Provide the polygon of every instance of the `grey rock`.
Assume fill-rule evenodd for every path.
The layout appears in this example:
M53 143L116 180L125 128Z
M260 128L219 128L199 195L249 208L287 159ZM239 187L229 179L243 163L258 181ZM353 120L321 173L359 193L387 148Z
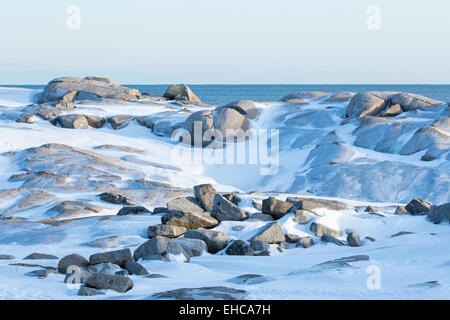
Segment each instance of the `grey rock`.
M212 111L207 110L205 111L200 111L196 112L191 115L185 120L184 127L188 134L184 135L182 142L188 144L199 147L205 147L212 143L216 139L213 139L213 135L206 139L206 135L204 135L207 131L211 133L214 131L214 121Z
M378 93L376 92L363 92L355 95L351 100L347 108L347 117L355 117L374 116L378 114L386 108L387 99Z
M406 210L406 208L402 206L398 206L395 211L395 215L400 215L409 214L408 210Z
M233 139L237 138L237 141L241 141L247 137L245 137L238 134L239 133L241 134L248 130L250 126L248 118L232 108L220 107L213 110L214 128L220 132L223 139L222 141ZM216 137L216 140L220 141L219 137Z
M95 128L102 128L106 122L106 119L102 117L91 115L85 115L85 117L87 121L89 126Z
M187 85L183 84L178 84L176 85L171 85L166 91L163 96L165 98L175 100L184 100L190 102L201 102L200 100L192 91Z
M208 252L208 247L205 241L199 239L183 238L179 238L175 240L186 252L187 252L190 257L193 257L202 256L203 252Z
M296 247L300 247L307 248L315 244L314 243L314 242L312 238L313 237L307 236L299 239L296 243Z
M256 235L250 239L250 241L259 240L265 241L271 244L281 243L281 242L285 241L285 237L280 224L278 222L274 222L268 224L260 229Z
M158 236L161 236L169 238L176 238L184 234L187 230L186 228L167 224L160 224L162 225L157 225L148 227L147 232L148 237L151 238Z
M426 110L445 104L441 101L435 100L416 94L406 93L400 93L390 97L390 100L393 105L397 104L401 105L402 109L406 111L418 110L418 109L422 110Z
M70 266L86 267L90 265L89 261L80 255L76 254L71 254L62 258L58 263L58 272L64 274L67 272L67 268Z
M226 247L228 242L228 238L226 234L222 232L218 231L201 229L193 230L188 231L184 234L184 238L199 239L204 241L207 245L209 253L216 253Z
M216 227L220 222L213 218L209 215L201 212L191 213L175 212L171 212L161 217L162 224L165 224L182 227L186 228L188 230L202 228L206 229L210 229Z
M69 114L71 115L66 115L58 116L56 120L59 125L63 128L74 129L85 129L89 127L88 122L85 116L77 114Z
M125 269L129 272L130 275L148 275L149 273L147 269L145 267L138 263L133 261L127 261L125 265Z
M287 197L286 201L291 203L298 209L305 210L311 212L318 208L324 208L330 210L349 210L350 208L346 203L334 200L322 199L313 199L294 197Z
M257 118L260 113L261 110L257 107L256 103L250 100L241 100L239 101L235 101L228 104L225 107L234 109L243 115L249 118L249 119L253 119Z
M400 232L399 232L395 234L391 235L391 238L397 237L405 235L410 235L415 233L413 232L406 231L402 231Z
M324 101L327 102L341 102L350 100L357 94L354 92L339 92L334 94Z
M266 282L270 280L270 278L257 274L245 274L233 278L227 281L243 285L244 284L250 285L262 283Z
M269 251L270 247L269 243L267 241L259 240L251 240L250 242L250 246L256 254L257 253L264 252L264 251L267 252Z
M323 225L319 223L313 222L310 227L310 229L316 236L321 237L326 234L329 235L336 237L340 236L341 234L341 232L328 227Z
M240 240L234 240L231 244L226 250L227 255L240 255L251 256L255 255L255 253L253 249L244 241Z
M133 206L134 204L133 200L126 196L118 193L112 192L105 192L100 194L100 199L104 201L116 204L122 204L126 205Z
M166 300L233 300L242 300L246 298L247 294L246 290L241 290L220 286L216 287L189 288L184 288L157 293L151 296L152 299Z
M367 236L363 239L365 239L372 242L376 242L376 239L372 237L368 236Z
M301 210L296 210L294 214L294 221L298 223L299 224L306 224L310 222L315 216L315 215L305 210L299 209Z
M40 270L35 270L27 273L26 275L29 276L36 277L40 279L46 278L50 275L48 274L56 273L56 271L48 269L38 269Z
M242 209L230 201L226 199L222 196L217 193L214 198L213 204L213 208L211 216L219 221L240 221L244 220L248 218L248 214Z
M293 234L286 234L285 236L286 242L291 243L295 243L300 240L300 236Z
M116 130L123 128L129 124L129 123L135 119L135 117L131 115L117 115L109 117L108 117L107 121L111 124L112 128Z
M58 259L58 257L53 255L46 254L40 253L32 253L24 258L24 260L37 260L54 259Z
M120 267L124 268L127 261L134 261L131 252L129 248L118 250L108 252L104 252L91 255L89 258L90 264L95 265L95 264L104 263L108 263L108 262L119 265Z
M449 222L450 222L450 203L446 203L446 204L432 206L428 212L427 214L427 218L431 220L433 223L438 224L445 220Z
M312 100L320 98L325 96L329 94L328 93L320 91L305 91L301 92L296 92L285 96L279 101L284 102L290 102L290 101L298 99L303 100L303 99Z
M81 296L92 296L101 295L105 295L105 293L99 290L85 286L84 284L83 286L81 286L78 292L78 295Z
M178 243L171 239L165 237L157 236L144 243L136 249L133 255L135 261L138 261L139 259L148 260L160 260L168 262L172 261L171 260L171 256L174 256L184 261L189 262L189 256Z
M115 275L111 275L103 273L99 273L90 277L86 282L87 286L101 290L112 290L116 291L120 293L124 293L130 290L133 286L133 282L130 278L123 276Z
M413 215L423 215L427 214L430 209L432 205L431 203L423 199L418 198L411 200L405 207L406 210Z
M321 236L321 241L329 243L331 243L335 244L339 246L343 246L344 244L344 243L331 235L327 234L325 234Z
M211 184L204 184L200 185L194 186L194 193L195 197L199 203L200 203L204 210L210 212L213 210L213 206L214 198L217 192Z
M292 209L293 205L293 204L288 202L279 200L274 197L270 197L268 198L263 200L262 205L262 212L265 214L269 214L276 220L281 218L285 215Z
M257 210L262 211L262 203L257 202L254 200L252 200L252 204L253 208L255 208Z
M347 240L348 244L352 247L358 247L362 246L362 242L357 232L352 232L347 235Z
M12 260L16 259L16 257L12 255L0 254L0 260Z
M242 201L242 199L234 193L225 193L227 194L222 194L223 197L234 204L237 205Z
M144 207L140 206L129 206L121 208L117 214L118 216L131 215L146 214L150 213L150 211Z
M403 111L403 110L400 104L395 104L390 107L385 111L381 114L381 117L393 117L398 115L402 113Z
M193 213L203 213L204 211L203 209L197 201L193 198L189 197L185 198L186 197L182 197L171 200L167 203L167 207L170 213L171 212Z

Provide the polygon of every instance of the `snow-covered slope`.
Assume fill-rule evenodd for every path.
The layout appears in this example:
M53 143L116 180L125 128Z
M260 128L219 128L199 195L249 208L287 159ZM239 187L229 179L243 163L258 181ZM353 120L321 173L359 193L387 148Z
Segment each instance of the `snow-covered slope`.
M36 115L29 123L15 121L39 107L28 105L35 103L39 90L0 88L0 255L13 255L14 259L0 261L0 297L16 299L78 299L77 291L64 283L64 274L52 273L42 280L27 273L40 267L16 265L25 263L57 268L58 260L23 260L29 253L40 252L62 257L75 252L87 258L94 253L125 248L135 249L147 240L147 227L161 223L162 214L116 215L124 205L104 201L98 196L103 192L122 191L135 205L144 206L151 211L178 197L192 196L194 185L209 183L220 192L239 192L239 206L251 215L259 211L252 206L252 200L258 203L272 195L283 201L290 196L338 200L348 204L346 211L323 207L314 210L314 219L305 224L296 223L292 211L279 220L284 234L311 236L316 244L306 249L290 244L270 246L270 256L231 256L222 251L191 258L190 262L139 261L152 274L164 274L165 278L130 276L134 283L133 289L123 294L110 290L95 298L146 299L156 293L177 289L221 286L245 290L245 297L251 299L365 299L450 298L450 259L448 255L450 232L448 221L436 226L422 215L394 215L396 209L414 198L423 198L435 204L450 203L450 167L448 112L444 106L429 111L415 110L393 117L346 118L347 102L327 102L329 94L304 105L279 102L257 103L261 114L249 124L258 136L271 129L278 130L279 146L279 166L275 175L260 175L266 164L207 163L203 161L182 161L174 155L189 151L201 158L215 149L192 149L169 138L172 130L183 126L184 121L192 112L211 109L215 106L195 104L185 106L167 101L152 99L135 103L84 103L62 113L94 116L112 119L119 115L130 115L129 120L114 130L115 121L109 121L102 128L66 129ZM270 222L251 219L243 221L223 221L213 230L225 232L230 240L249 240ZM363 241L362 247L339 246L321 241L310 229L313 221L341 231L340 240L346 241L346 232L357 231ZM416 131L431 126L440 137L437 144ZM257 281L242 282L238 275L261 274ZM378 213L363 212L367 206L379 207ZM380 278L380 286L371 286L374 274ZM429 152L437 156L429 161L420 160ZM54 207L64 201L73 201L61 210ZM225 151L246 143L227 145ZM359 255L351 261L334 260ZM409 233L390 237L403 231Z

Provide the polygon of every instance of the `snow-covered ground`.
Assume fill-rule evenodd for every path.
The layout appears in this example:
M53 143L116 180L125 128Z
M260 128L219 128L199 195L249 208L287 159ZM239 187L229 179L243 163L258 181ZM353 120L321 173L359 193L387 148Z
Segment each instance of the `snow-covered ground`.
M254 214L252 200L259 202L272 195L282 200L289 196L335 199L347 203L352 209L344 210L317 209L314 221L343 232L350 230L358 232L364 242L362 247L339 246L323 242L310 231L311 222L303 225L295 222L292 212L279 220L285 234L311 235L316 244L308 249L289 247L280 250L277 245L271 245L271 256L231 256L221 252L192 258L189 263L178 262L140 261L151 273L164 274L167 278L153 278L130 276L134 283L133 289L123 294L109 290L95 299L147 299L156 293L181 288L222 286L246 290L249 299L450 299L450 225L446 222L436 225L427 220L426 216L394 215L396 208L419 196L439 205L450 201L450 168L448 155L429 162L419 160L426 151L400 156L400 145L404 145L418 128L429 125L441 117L442 113L408 112L400 117L410 128L393 140L399 147L391 152L380 152L380 148L358 145L357 121L340 124L345 117L346 103L327 104L317 100L304 107L279 103L261 103L262 114L250 124L253 129L278 129L280 142L278 173L274 175L260 175L261 165L214 164L178 162L173 155L188 147L152 133L149 129L134 122L116 131L108 123L101 129L88 128L80 130L64 129L38 117L33 123L19 123L11 120L21 107L34 102L39 90L0 88L0 190L20 190L27 192L36 185L23 186L24 180L9 178L24 172L23 158L34 157L23 150L47 144L62 144L103 155L115 165L95 164L110 174L120 176L114 184L121 189L146 189L134 182L143 180L169 185L172 191L160 191L156 186L153 194L139 203L151 210L178 196L192 194L191 187L209 182L220 192L241 191L239 206ZM67 188L47 186L45 190L55 198L22 207L24 193L0 197L0 215L6 215L0 222L0 254L15 256L14 260L0 260L0 299L86 299L64 283L64 275L55 273L42 280L26 273L40 268L14 265L21 262L56 267L59 260L23 260L29 253L40 252L62 257L75 252L87 258L94 253L128 247L133 251L147 239L146 229L161 222L161 215L115 216L122 205L107 203L98 198L101 189L88 170L85 176L70 175L65 181ZM139 104L79 105L70 112L104 117L122 114L141 116L174 111L172 104ZM63 200L83 201L100 207L99 212L76 216L75 220L51 216L48 210ZM224 231L230 239L249 240L267 221L222 222L213 230ZM244 274L260 274L267 280L257 283L238 283L230 279ZM117 235L118 242L107 250L90 245L94 240ZM367 255L370 259L344 264L322 263L355 255ZM69 154L64 160L73 165L87 165L88 157ZM132 153L114 148L97 148L103 145L131 147L140 151ZM363 211L368 205L380 208L381 214L371 214ZM73 180L79 178L95 184L81 187ZM34 158L35 163L45 169L51 163ZM41 223L53 217L61 223ZM390 236L403 231L412 233L394 237ZM204 108L191 106L192 112ZM51 162L57 171L59 163ZM374 243L365 237L376 238ZM338 163L324 167L329 162Z

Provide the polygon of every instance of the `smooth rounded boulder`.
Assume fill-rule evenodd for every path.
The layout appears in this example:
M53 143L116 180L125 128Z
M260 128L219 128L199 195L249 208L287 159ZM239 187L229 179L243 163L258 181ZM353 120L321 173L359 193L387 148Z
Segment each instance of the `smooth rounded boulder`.
M90 265L90 262L82 256L78 254L71 254L64 257L58 262L58 266L57 268L59 273L65 274L70 266L86 267Z
M183 84L175 84L177 85L173 85L169 86L163 96L164 97L168 99L175 100L184 100L190 102L201 102L200 100L192 91L187 85Z
M206 243L208 248L208 252L213 254L218 252L226 247L228 242L228 238L226 234L222 232L218 231L202 229L195 230L191 230L185 233L184 238L198 239L202 240Z

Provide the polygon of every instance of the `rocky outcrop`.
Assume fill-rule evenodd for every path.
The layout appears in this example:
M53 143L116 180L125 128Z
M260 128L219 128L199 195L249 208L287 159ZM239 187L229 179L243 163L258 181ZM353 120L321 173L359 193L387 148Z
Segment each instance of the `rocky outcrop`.
M356 94L355 92L339 92L334 94L325 100L324 102L342 102L351 100Z
M427 110L444 104L444 102L428 98L417 94L407 93L401 93L390 96L390 101L392 105L399 104L404 111L423 110Z
M383 96L376 92L363 92L355 95L351 100L347 108L347 117L355 117L374 116L378 114L386 108L387 104L387 99Z
M187 85L183 84L178 84L176 85L171 85L166 91L163 96L164 97L171 100L180 100L190 102L201 102L200 100L192 91Z
M84 79L71 77L62 77L54 79L48 83L38 100L38 104L61 101L70 102L87 98L92 99L108 98L135 102L141 94L138 90L120 86L116 83L106 78L92 77L85 77Z
M434 126L429 126L421 128L415 132L413 136L404 146L401 150L399 154L405 155L409 155L427 149L427 158L423 160L433 160L437 158L441 155L447 152L450 148L450 134L448 134Z

